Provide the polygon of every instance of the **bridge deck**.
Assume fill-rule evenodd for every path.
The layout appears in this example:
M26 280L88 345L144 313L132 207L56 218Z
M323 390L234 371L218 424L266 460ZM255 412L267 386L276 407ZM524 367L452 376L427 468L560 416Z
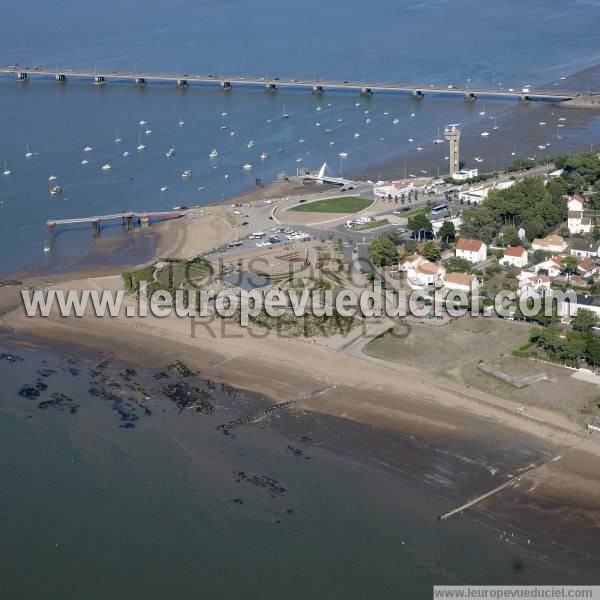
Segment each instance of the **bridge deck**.
M530 91L526 92L516 89L476 87L450 87L382 82L364 82L327 80L315 81L287 78L275 78L234 76L230 77L198 74L176 73L119 71L99 72L80 70L52 70L34 67L0 66L0 74L13 74L24 73L28 75L51 76L63 75L67 78L90 79L100 76L107 80L131 80L142 79L146 82L179 82L184 80L189 84L222 84L226 82L236 86L265 86L272 84L277 87L313 89L315 85L325 90L329 89L344 90L362 90L367 88L373 91L385 91L411 93L417 91L448 95L460 95L471 94L475 96L520 97L524 95L532 99L561 101L583 94L589 94L588 90L579 92L556 89Z

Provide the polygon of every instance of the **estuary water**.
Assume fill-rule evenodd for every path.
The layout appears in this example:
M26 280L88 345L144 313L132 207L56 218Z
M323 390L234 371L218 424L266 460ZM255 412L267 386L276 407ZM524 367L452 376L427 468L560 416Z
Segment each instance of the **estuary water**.
M498 469L503 475L515 466L545 456L544 449L495 438L491 450L439 440L434 448L411 437L391 434L324 416L288 412L223 433L217 426L269 404L262 399L168 369L146 371L100 357L70 359L45 352L1 347L0 372L3 390L0 406L0 468L3 477L0 555L0 585L6 597L67 600L112 598L145 599L173 598L250 599L282 598L415 599L430 597L432 584L471 583L582 583L593 577L594 569L570 557L566 560L544 546L542 534L494 522L476 510L444 524L435 517L473 492L474 472L490 486ZM214 412L181 410L164 393L176 385L197 387ZM402 454L403 469L391 470L375 460L379 444Z
M0 274L39 264L55 269L84 254L92 245L88 224L60 233L51 253L43 254L47 220L108 214L126 209L155 210L218 201L253 187L258 176L265 183L281 172L295 173L297 168L318 168L326 161L332 174L360 172L373 178L446 173L447 144L433 143L448 122L463 125L462 160L465 166L491 169L509 163L514 156L541 159L563 152L584 150L600 137L598 113L560 109L546 102L520 106L513 100L492 99L473 103L428 94L421 102L402 95L380 94L367 100L352 93L326 93L318 98L306 92L281 90L275 94L238 87L225 94L215 86L178 90L164 83L137 90L130 81L99 86L73 80L58 86L52 78L34 78L19 85L11 75L0 78L0 165L11 173L0 178ZM274 77L278 76L431 83L512 87L570 85L570 75L597 62L600 46L595 26L600 16L599 2L582 0L558 5L553 1L402 1L265 2L117 2L113 0L76 10L67 1L22 3L11 0L3 5L0 64L42 65L62 71L72 67L108 72L118 69ZM600 87L592 74L584 81L576 78L577 86ZM107 227L104 235L121 233L120 227ZM54 184L62 188L60 195L49 195ZM208 158L214 148L219 158ZM192 178L181 177L189 168ZM172 147L176 156L165 157Z

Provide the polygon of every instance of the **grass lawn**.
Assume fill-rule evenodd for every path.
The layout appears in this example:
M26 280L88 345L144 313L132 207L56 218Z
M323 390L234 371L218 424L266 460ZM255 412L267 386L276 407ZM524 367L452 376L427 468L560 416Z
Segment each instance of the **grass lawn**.
M365 209L372 204L373 200L356 196L343 196L341 197L331 198L300 204L291 208L290 210L296 212L346 213L355 213Z

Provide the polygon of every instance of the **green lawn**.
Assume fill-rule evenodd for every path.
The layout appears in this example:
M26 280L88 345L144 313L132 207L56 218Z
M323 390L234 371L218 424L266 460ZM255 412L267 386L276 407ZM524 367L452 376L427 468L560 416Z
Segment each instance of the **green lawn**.
M300 204L291 208L290 211L301 212L343 213L356 213L366 208L372 204L373 200L356 196L343 196L341 197L331 198Z

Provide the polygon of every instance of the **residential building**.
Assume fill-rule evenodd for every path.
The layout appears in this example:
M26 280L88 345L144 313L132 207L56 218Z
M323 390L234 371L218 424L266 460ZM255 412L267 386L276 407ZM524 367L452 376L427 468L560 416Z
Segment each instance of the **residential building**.
M564 252L568 246L565 241L560 235L551 235L544 238L540 238L534 239L531 246L532 250L539 250L558 254Z
M521 271L518 276L518 295L528 294L533 297L541 297L552 294L550 279L548 276L526 271Z
M485 261L487 257L487 247L483 241L464 238L460 238L456 244L456 257L465 259L474 264L475 264Z
M584 199L580 196L568 196L568 212L579 212L583 211L584 203Z
M407 268L407 282L414 288L419 288L440 287L444 284L445 270L441 264L423 260L423 262L418 261L415 265Z
M400 270L407 272L415 269L417 265L418 265L428 261L417 253L413 253L413 254L405 258L403 262L400 265Z
M560 275L562 271L562 266L563 256L554 256L539 263L533 266L534 273L536 274L543 270L547 272L548 277L554 278Z
M519 268L524 268L528 263L528 253L526 249L521 246L509 246L504 249L504 256L499 260L499 264L506 266L513 266Z
M594 276L598 274L599 268L597 264L591 260L586 258L581 258L577 261L578 263L578 273L582 278L587 279Z
M437 236L437 234L441 228L444 222L447 221L451 222L454 226L457 232L462 224L462 220L460 216L455 216L457 217L452 217L433 220L431 221L432 225L432 230L433 234Z
M479 280L475 275L464 273L459 273L446 273L444 280L444 288L451 290L456 290L468 293L477 293L479 289Z
M590 233L592 229L592 222L590 217L584 216L582 211L571 211L571 209L568 213L568 219L567 224L569 231L572 235L578 235L583 234Z
M580 238L573 238L570 243L570 254L574 256L580 256L586 258L591 258L599 256L599 246L598 242L593 241Z
M571 316L575 316L580 308L588 310L600 317L600 295L575 294L576 299L572 302L567 299L563 300L562 307L562 314Z

